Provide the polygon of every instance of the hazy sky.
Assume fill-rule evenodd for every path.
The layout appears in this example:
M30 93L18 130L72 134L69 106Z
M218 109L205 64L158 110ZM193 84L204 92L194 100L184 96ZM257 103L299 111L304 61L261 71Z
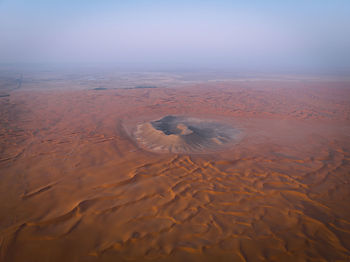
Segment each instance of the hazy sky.
M350 0L309 0L219 1L187 1L183 0L171 1L150 0L146 1L126 0L120 1L84 0L0 0L0 62L90 62L182 64L197 66L248 68L279 68L350 69Z

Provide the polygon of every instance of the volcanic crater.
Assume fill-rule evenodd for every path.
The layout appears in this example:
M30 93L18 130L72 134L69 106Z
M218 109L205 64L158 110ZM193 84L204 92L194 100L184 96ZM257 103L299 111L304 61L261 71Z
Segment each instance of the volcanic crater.
M216 121L185 116L168 115L160 119L140 124L136 127L136 131L134 132L134 136L141 147L151 151L163 153L181 153L185 154L190 153L207 153L212 152L226 148L238 141L240 136L240 131L232 126Z

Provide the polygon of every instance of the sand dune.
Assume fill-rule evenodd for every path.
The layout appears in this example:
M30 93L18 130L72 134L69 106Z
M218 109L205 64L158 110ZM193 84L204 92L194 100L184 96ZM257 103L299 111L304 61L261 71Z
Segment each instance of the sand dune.
M346 83L284 83L255 82L231 84L214 83L183 88L110 90L99 91L89 90L26 91L26 84L8 97L1 98L0 157L0 261L255 261L350 261L350 176L350 85ZM245 134L236 141L236 129ZM141 146L133 135L147 143ZM164 150L156 151L157 146L164 146Z

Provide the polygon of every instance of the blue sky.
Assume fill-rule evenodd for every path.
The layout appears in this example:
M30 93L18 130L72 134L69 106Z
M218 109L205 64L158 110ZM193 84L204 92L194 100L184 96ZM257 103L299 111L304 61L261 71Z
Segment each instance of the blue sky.
M144 1L129 0L131 1L53 0L0 0L0 62L92 62L156 64L180 64L205 67L222 67L248 69L266 68L271 69L279 68L314 69L350 69L350 1L346 0L246 1L158 1L154 0Z

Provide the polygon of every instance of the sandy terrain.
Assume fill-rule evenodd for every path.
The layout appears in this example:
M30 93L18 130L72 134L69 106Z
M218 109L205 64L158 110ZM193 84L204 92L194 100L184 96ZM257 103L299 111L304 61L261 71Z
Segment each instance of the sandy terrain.
M243 261L350 261L350 82L285 81L221 82L199 84L183 87L96 90L40 89L27 88L24 80L21 88L3 92L9 96L0 97L0 261ZM167 115L177 115L221 121L231 124L244 134L240 141L227 149L210 154L182 154L150 152L139 147L131 132L141 123L160 119Z

